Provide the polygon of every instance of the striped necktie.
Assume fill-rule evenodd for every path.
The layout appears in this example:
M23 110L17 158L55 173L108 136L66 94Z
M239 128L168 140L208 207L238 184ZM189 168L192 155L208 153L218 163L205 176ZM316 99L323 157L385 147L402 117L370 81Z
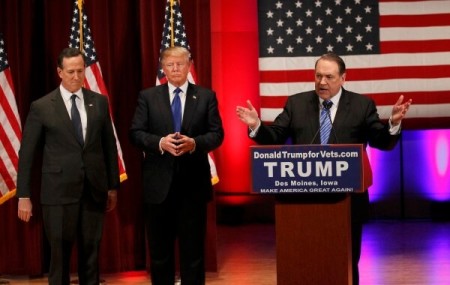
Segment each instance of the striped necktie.
M323 107L321 111L320 120L320 130L321 144L327 144L329 139L330 134L332 127L332 125L330 113L330 109L334 103L330 100L325 100L327 101L323 101Z

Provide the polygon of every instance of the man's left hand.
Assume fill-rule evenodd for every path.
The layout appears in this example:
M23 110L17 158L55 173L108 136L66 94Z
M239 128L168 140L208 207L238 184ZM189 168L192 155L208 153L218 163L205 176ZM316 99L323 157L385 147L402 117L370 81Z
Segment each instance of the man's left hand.
M412 102L412 98L407 101L403 103L404 97L402 94L399 98L393 107L392 112L391 119L391 123L395 126L401 123L402 120L405 116L408 111L410 106Z
M176 153L175 156L180 156L186 153L191 153L194 151L195 151L196 144L194 139L185 135L182 135L180 134L177 139Z

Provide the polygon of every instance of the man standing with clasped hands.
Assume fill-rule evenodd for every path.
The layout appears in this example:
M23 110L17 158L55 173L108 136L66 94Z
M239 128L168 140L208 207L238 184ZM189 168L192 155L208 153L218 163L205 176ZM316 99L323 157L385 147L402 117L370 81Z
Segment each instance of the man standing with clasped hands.
M175 281L175 242L178 238L179 249L181 285L205 285L204 245L206 230L207 203L212 197L212 189L210 167L207 154L220 146L224 138L224 133L215 92L188 82L187 78L191 64L189 51L185 48L178 46L165 49L161 54L161 64L169 83L140 91L136 109L130 130L130 141L144 152L142 168L145 220L147 228L150 256L152 285L173 285Z

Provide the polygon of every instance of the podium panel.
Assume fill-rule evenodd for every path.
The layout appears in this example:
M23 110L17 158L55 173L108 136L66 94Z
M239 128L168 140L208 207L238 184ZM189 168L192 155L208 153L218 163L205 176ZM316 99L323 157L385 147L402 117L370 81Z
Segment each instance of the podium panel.
M275 203L276 235L277 284L282 285L306 285L337 284L341 285L352 284L352 273L350 199L349 194L311 194L294 197L284 195Z
M252 146L250 150L252 173L252 193L259 194L280 194L287 195L291 194L326 193L334 194L341 193L363 192L372 184L372 177L369 163L363 144L341 144L339 145L276 145Z

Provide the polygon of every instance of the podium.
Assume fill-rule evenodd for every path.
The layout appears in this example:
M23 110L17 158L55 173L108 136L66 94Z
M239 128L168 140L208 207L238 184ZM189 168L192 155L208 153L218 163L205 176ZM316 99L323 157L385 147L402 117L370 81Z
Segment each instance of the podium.
M289 285L352 284L351 214L350 216L351 193L364 191L371 183L372 178L368 159L363 145L296 145L274 146L251 146L252 182L252 193L259 194L276 194L275 217L276 240L277 280L277 285Z

